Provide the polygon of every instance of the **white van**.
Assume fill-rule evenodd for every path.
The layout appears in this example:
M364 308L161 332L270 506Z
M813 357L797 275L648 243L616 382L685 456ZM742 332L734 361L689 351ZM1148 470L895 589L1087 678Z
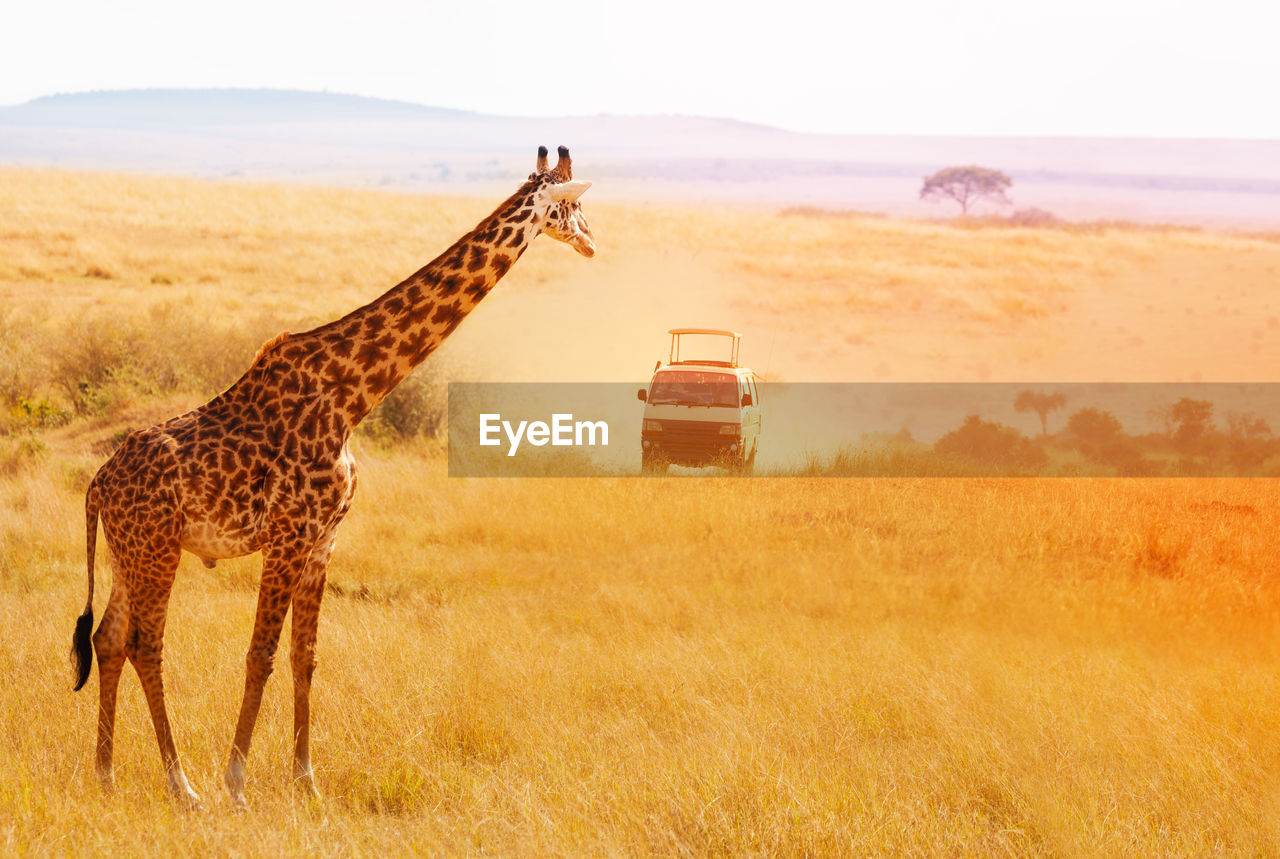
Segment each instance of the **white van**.
M695 467L715 465L750 474L754 466L760 431L760 401L755 372L738 364L741 333L715 329L682 328L669 330L672 337L668 363L658 363L649 386L636 392L639 400L645 402L642 429L642 472L664 474L670 464ZM729 339L728 360L686 357L681 353L682 338L686 339L686 355L689 351L688 338L706 343L705 336Z

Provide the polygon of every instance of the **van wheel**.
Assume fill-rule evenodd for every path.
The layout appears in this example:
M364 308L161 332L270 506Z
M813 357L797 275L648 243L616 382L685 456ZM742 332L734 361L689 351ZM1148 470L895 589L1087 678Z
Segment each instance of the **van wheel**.
M669 463L664 459L651 455L642 453L642 474L658 476L667 474Z
M752 476L754 473L754 468L756 455L756 451L754 448L749 457L743 462L734 467L734 472L739 475L744 476Z

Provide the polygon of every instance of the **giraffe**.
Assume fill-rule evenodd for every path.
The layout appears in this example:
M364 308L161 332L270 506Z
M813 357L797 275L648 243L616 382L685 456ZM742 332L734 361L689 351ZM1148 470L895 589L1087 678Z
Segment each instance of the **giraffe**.
M509 199L433 261L370 303L337 320L306 332L281 334L264 345L245 374L227 390L200 407L151 428L132 432L92 479L86 494L88 600L73 632L72 659L76 691L85 686L96 651L100 694L95 770L104 790L113 789L112 755L117 689L126 658L139 676L155 728L169 793L184 805L200 805L183 771L166 711L162 677L162 651L168 600L183 549L212 567L217 560L261 551L263 562L254 625L247 657L245 688L224 779L235 807L245 809L246 764L253 729L286 614L292 608L290 659L294 683L294 779L303 794L319 799L310 758L310 698L318 617L336 532L351 504L358 477L348 443L353 430L385 396L434 351L505 274L538 234L550 235L588 258L595 254L594 239L577 200L592 183L573 180L570 153L562 145L555 168L549 168L546 147L539 147L535 170ZM113 569L110 594L97 629L92 635L95 548L100 519Z

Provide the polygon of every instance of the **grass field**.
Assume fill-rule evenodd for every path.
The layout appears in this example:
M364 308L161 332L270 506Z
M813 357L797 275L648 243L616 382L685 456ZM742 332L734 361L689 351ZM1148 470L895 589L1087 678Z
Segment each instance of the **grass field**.
M246 815L232 815L221 782L240 694L257 578L256 558L222 562L212 572L185 558L169 611L165 678L181 756L206 809L186 814L166 801L154 734L133 673L122 682L114 798L100 795L91 770L97 682L72 695L66 653L84 594L82 490L120 432L199 403L247 361L263 338L341 313L413 271L489 210L484 201L47 172L0 171L0 392L7 412L0 441L0 617L10 632L0 650L0 850L22 854L383 854L389 852L537 854L820 854L1269 855L1280 851L1280 483L1269 480L448 479L437 442L357 435L361 491L339 539L320 627L312 747L323 804L307 806L290 789L291 683L282 651L255 733ZM1116 351L1208 378L1269 378L1265 275L1280 257L1272 238L1114 228L1031 230L728 211L589 207L601 256L588 262L541 241L440 355L456 374L552 376L594 344L602 356L585 371L618 379L649 368L674 309L690 306L759 332L776 318L779 375L860 378L860 349L885 350L906 377L928 368L928 348L941 348L939 378L971 378L1025 348L1024 377L1054 378L1074 337L1113 327L1114 301L1158 309L1122 317L1145 343ZM1260 349L1219 364L1213 343L1160 353L1155 328L1189 302L1202 324ZM634 300L636 317L562 347L563 332ZM1057 326L1064 339L1029 349L1023 337ZM787 344L825 317L805 356ZM1169 266L1186 278L1167 309ZM32 401L58 415L33 428Z

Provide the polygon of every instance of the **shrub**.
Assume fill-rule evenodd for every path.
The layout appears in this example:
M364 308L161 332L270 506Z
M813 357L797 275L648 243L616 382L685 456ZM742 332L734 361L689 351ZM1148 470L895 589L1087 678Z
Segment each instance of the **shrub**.
M76 412L86 414L102 414L102 391L137 359L139 353L130 345L138 339L139 333L133 326L122 326L99 322L86 322L72 328L62 339L52 361L51 381L65 396Z
M1014 429L995 422L984 421L977 415L970 415L959 428L946 434L935 443L934 450L940 454L959 457L1004 468L1023 469L1035 469L1047 463L1048 457L1044 449L1023 436Z
M9 410L13 426L24 429L38 429L65 425L73 416L69 411L59 408L46 399L29 399L19 396L17 403Z
M1133 439L1121 437L1102 443L1086 455L1095 461L1113 468L1119 476L1129 477L1156 476L1164 470L1161 463L1146 458L1141 448Z
M38 355L40 351L34 342L33 326L27 321L21 319L11 312L0 313L0 414L17 405L21 398L32 396L38 382L39 368L32 355Z
M1035 207L1015 210L1007 218L1008 223L1015 226L1038 227L1056 226L1063 222L1051 212Z
M437 439L445 434L448 416L446 375L435 365L427 364L418 368L382 401L371 413L362 426L364 432L371 437L385 441L401 441L416 438Z
M198 310L177 304L167 304L152 308L144 317L135 319L97 318L79 321L48 334L41 343L39 351L52 357L43 384L60 395L79 414L102 414L120 402L181 391L209 397L228 387L245 371L260 345L281 329L279 323L267 316L216 327L198 316ZM21 391L28 397L39 386L27 385ZM0 362L0 382L4 377L4 364Z
M17 473L47 453L47 446L37 438L27 435L14 440L7 440L0 437L0 477L10 476Z

